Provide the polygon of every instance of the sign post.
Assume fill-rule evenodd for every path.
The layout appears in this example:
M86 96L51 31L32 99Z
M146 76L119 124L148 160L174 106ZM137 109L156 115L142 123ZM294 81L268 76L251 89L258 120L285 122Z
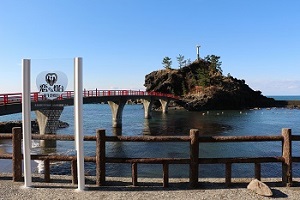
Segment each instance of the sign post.
M78 191L80 191L84 190L85 186L84 167L84 157L83 136L83 119L82 115L83 113L82 109L83 101L83 90L82 69L82 58L78 57L77 56L74 60L74 117L75 117L74 121L76 150L77 154L77 163L78 185Z
M22 78L23 82L22 95L22 116L23 138L23 149L24 169L24 188L29 187L32 185L31 164L31 111L31 99L30 78L30 59L23 59L22 62Z
M74 60L74 125L74 129L75 141L77 157L78 191L81 191L85 189L84 164L83 128L83 91L82 68L82 58L76 57ZM30 77L31 71L30 67L31 59L23 59L22 62L22 101L23 141L24 175L24 187L32 187L31 160L31 115L31 87L30 89L31 81ZM63 72L57 71L45 71L40 73L37 77L36 82L40 94L41 94L51 101L59 97L65 90L67 86L68 81L67 77Z

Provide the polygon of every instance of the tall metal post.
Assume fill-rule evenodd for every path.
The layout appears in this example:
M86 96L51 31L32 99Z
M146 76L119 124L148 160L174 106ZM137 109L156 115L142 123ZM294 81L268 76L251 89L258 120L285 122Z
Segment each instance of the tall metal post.
M197 50L197 61L201 60L200 59L200 50L199 50L201 46L199 45L196 46Z
M30 85L30 59L22 59L22 80L23 84L22 89L22 113L23 141L23 148L24 170L24 187L29 187L32 185L31 164L31 111L31 99L30 90L31 92Z
M77 156L77 163L78 185L78 190L80 191L84 190L85 186L84 167L84 155L83 136L83 116L82 118L83 111L82 107L83 103L83 93L82 95L83 90L82 69L82 58L78 57L77 56L74 60L74 115L75 133Z

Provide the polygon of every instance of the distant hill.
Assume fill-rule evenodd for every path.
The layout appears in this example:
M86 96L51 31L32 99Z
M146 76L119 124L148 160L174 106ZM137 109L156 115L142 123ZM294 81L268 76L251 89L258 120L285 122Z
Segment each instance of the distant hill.
M206 57L208 58L196 61L187 66L183 67L180 69L165 69L151 72L151 73L145 76L145 86L147 91L154 91L166 93L171 93L182 97L182 99L176 103L184 107L185 109L193 111L210 110L233 109L244 109L258 107L267 107L272 106L276 103L274 99L263 96L260 91L255 91L248 86L244 81L233 77L229 74L226 76L222 75L222 71L220 67L219 57L214 56Z

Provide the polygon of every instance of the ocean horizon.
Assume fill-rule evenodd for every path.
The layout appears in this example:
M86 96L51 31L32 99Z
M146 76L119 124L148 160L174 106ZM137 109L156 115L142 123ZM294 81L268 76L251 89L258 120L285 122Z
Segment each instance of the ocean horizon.
M294 100L300 100L300 95L266 95L266 97L275 99L276 100L280 100L278 101L283 100L287 100L285 101Z

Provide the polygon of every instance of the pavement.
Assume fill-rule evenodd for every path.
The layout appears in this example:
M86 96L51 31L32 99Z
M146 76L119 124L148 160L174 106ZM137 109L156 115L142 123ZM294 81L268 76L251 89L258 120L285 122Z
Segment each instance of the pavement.
M264 197L259 195L252 191L247 189L247 185L252 179L247 178L243 179L232 179L232 184L229 188L225 186L225 180L222 178L199 178L199 186L195 189L190 189L188 179L176 178L171 178L168 188L162 188L162 179L158 178L138 178L138 186L132 186L131 182L131 178L115 177L106 177L106 186L95 186L95 177L86 176L86 181L85 190L77 191L77 185L72 184L72 177L68 176L51 175L51 183L45 183L41 174L33 174L32 182L32 187L25 188L23 182L13 182L11 173L0 173L0 199L39 199L83 199L87 200L92 199L123 199L127 200L136 199L164 199L177 200L187 199L191 200L196 199L241 199L245 200L260 199L299 199L300 193L300 179L295 179L293 187L286 187L282 185L280 178L270 178L262 179L271 189L273 193L273 197Z

